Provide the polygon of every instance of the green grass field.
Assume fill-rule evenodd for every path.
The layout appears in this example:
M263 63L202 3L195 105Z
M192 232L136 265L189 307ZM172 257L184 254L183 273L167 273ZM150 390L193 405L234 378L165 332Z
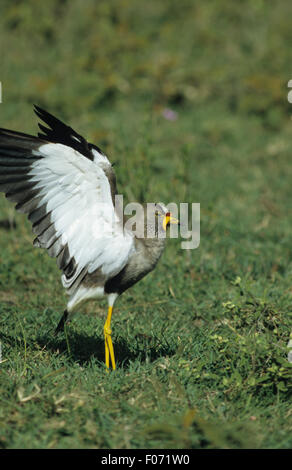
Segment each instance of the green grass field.
M127 201L199 202L201 206L201 241L198 250L181 250L181 240L169 240L164 254L155 271L123 295L115 305L112 326L118 370L106 374L104 363L103 326L106 314L106 301L88 303L66 328L66 335L52 336L67 301L55 261L32 246L33 236L29 222L1 194L0 201L0 326L1 353L0 374L0 448L292 448L292 414L291 401L292 365L287 360L287 345L292 327L292 209L292 105L287 102L287 84L291 77L291 2L254 1L129 1L55 1L47 2L2 0L0 24L2 102L0 106L0 126L36 134L37 121L31 109L34 102L60 117L91 141L99 145L116 165L119 191ZM173 122L163 118L163 110L170 108L178 114Z

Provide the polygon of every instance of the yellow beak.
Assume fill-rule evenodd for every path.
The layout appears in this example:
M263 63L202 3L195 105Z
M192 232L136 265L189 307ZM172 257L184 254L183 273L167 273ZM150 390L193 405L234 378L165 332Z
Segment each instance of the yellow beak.
M179 220L174 217L170 215L166 215L163 220L163 227L164 231L166 231L167 225L170 224L174 224L178 225L179 224Z

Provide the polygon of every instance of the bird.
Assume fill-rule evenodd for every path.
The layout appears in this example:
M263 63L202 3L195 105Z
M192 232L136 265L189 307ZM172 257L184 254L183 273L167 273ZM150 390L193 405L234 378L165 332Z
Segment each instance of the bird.
M36 237L32 243L36 247L46 249L50 257L56 258L58 268L62 271L61 282L69 298L63 314L55 331L55 335L63 331L66 324L85 302L107 297L108 307L106 320L104 325L105 363L107 371L117 369L111 333L111 322L114 304L117 298L155 268L164 250L166 238L164 234L171 224L179 224L178 219L174 217L163 203L154 203L154 222L149 223L145 203L139 219L143 218L145 227L150 224L154 236L138 236L132 227L127 227L128 218L123 219L116 209L115 199L118 194L115 171L106 154L96 145L89 142L69 126L39 106L34 105L34 112L42 122L38 122L39 130L36 136L0 127L0 189L9 201L16 203L15 209L26 214L32 225L32 230Z

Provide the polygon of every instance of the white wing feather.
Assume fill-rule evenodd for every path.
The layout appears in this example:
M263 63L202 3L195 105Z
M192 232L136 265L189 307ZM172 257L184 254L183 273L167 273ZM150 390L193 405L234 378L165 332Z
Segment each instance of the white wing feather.
M44 157L37 160L32 164L30 172L31 180L37 182L36 187L40 189L39 195L41 199L37 207L47 204L47 213L51 212L51 218L58 236L61 236L62 244L67 244L70 255L75 258L78 267L75 279L84 268L89 274L100 268L107 279L119 273L126 263L134 247L133 236L128 232L124 232L113 206L109 182L103 170L101 165L110 164L106 157L95 151L94 163L75 150L62 144L50 143L40 146L35 153ZM62 280L64 287L68 287L68 281L63 273Z

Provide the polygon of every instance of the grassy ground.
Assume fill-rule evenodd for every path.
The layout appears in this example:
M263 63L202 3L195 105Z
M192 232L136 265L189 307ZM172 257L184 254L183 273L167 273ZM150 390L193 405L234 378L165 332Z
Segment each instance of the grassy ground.
M292 326L291 312L292 292L291 210L292 148L291 105L287 101L291 44L291 2L231 1L87 1L17 2L3 1L0 23L2 101L0 126L36 133L36 120L31 112L33 102L60 116L104 150L116 164L119 187L126 201L201 202L201 242L198 250L181 250L180 240L169 240L166 252L155 271L122 296L116 307L112 325L118 370L109 374L105 373L103 336L106 302L91 303L73 319L64 336L52 336L66 302L55 263L45 252L33 248L30 223L0 196L0 313L2 360L0 367L0 446L7 448L286 448L292 447L291 366L287 361L287 344ZM169 122L162 114L165 107L177 112L177 119Z

